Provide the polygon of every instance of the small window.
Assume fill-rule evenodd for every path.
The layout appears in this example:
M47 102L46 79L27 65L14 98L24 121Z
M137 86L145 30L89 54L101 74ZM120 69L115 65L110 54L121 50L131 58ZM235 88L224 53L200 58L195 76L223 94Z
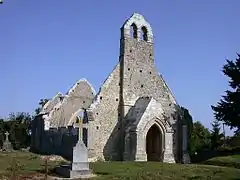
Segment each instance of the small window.
M116 101L118 101L118 98L116 98Z
M140 70L140 73L142 73L142 70Z
M130 68L128 68L128 71L130 71Z
M96 126L97 131L99 128L99 126Z
M100 100L102 100L102 96L100 96Z
M85 103L85 101L82 102Z
M130 50L130 53L132 53L132 50Z
M141 88L143 88L143 85L141 85Z
M150 74L152 74L151 70L149 73Z

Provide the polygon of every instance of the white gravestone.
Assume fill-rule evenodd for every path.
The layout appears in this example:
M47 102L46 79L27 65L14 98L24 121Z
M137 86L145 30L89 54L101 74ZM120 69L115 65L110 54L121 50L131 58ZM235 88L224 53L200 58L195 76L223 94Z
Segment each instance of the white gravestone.
M82 132L83 127L86 127L83 124L83 120L79 118L79 139L76 145L73 149L73 158L72 167L72 171L87 170L89 170L88 153L87 147L85 145L82 139L83 139L83 130Z
M3 148L3 150L9 152L7 151L12 151L12 147L11 143L8 138L9 134L7 131L5 134L6 138L3 144L2 150Z
M57 173L58 173L66 177L74 178L78 178L89 177L93 176L91 170L89 169L88 154L88 150L83 141L82 140L82 128L84 127L82 123L82 120L79 120L79 139L76 145L73 149L73 158L72 162L71 167L65 166L64 165L57 169Z

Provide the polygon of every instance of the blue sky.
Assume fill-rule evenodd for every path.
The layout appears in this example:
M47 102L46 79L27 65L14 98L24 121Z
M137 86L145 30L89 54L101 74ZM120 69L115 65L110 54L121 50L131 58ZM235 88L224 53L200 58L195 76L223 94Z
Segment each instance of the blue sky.
M36 107L40 98L50 98L60 91L64 93L80 78L87 78L97 91L118 60L119 48L120 28L126 19L134 12L140 12L151 23L155 37L155 59L158 70L163 76L176 97L179 104L189 109L194 119L200 121L209 128L213 115L210 105L215 104L228 87L227 78L222 74L221 70L226 58L236 59L236 52L240 52L240 27L239 23L240 17L239 10L240 0L194 0L183 0L179 1L159 0L152 1L122 0L117 1L109 0L98 1L94 0L73 0L69 1L45 0L5 0L0 7L0 65L1 69L0 80L0 116L5 117L11 112L32 112Z

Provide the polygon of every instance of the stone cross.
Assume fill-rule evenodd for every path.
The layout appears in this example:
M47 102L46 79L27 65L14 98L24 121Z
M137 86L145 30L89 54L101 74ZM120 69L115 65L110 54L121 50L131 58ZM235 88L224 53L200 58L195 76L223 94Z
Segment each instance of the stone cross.
M88 125L83 123L83 118L82 120L79 116L78 119L79 120L77 124L79 124L77 126L79 129L79 140L83 141L83 133L82 129L84 128L88 128Z
M7 130L5 134L6 136L6 140L4 141L9 141L8 137L9 135L8 131Z

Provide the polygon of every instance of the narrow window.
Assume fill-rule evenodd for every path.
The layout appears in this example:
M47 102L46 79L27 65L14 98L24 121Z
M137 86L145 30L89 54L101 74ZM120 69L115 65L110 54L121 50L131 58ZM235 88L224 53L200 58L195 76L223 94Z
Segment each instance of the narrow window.
M140 39L146 41L148 41L148 34L147 30L145 26L144 25L141 29L141 35Z
M130 37L133 38L137 39L137 26L133 23L131 26L130 33Z

